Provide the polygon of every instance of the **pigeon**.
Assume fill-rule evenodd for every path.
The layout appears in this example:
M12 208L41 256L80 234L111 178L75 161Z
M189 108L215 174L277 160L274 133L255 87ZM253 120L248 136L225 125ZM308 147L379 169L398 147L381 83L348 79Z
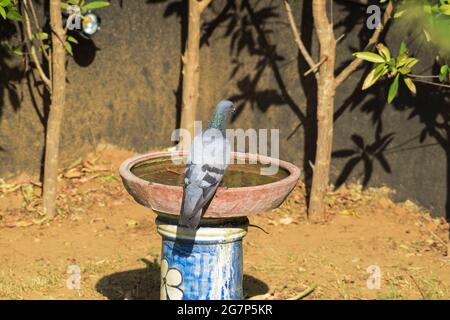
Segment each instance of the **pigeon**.
M188 156L184 176L183 199L179 225L187 227L192 230L197 229L205 207L213 197L223 177L231 158L231 147L226 135L226 126L231 114L235 112L232 102L227 100L221 100L217 106L210 122L203 132L194 137Z

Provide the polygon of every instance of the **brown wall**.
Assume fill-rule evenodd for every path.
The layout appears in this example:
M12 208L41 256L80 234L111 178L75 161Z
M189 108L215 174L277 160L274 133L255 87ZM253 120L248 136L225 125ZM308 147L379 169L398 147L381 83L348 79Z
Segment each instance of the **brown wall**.
M171 145L170 135L176 124L180 71L180 53L182 49L182 18L176 15L177 1L147 1L143 0L121 1L114 0L109 8L101 9L102 29L93 39L97 48L93 62L86 66L91 52L88 42L81 44L68 64L68 92L61 153L65 163L89 152L101 141L140 152ZM201 77L199 110L198 117L204 120L208 118L215 104L222 98L231 98L240 103L245 102L232 127L280 128L281 140L281 157L306 168L304 158L313 152L314 106L314 88L310 80L299 76L299 69L307 70L298 55L280 3L271 1L251 1L257 22L267 12L277 15L260 25L266 39L261 41L257 28L251 25L238 34L235 48L239 47L239 38L244 46L238 55L230 49L233 34L225 36L230 19L218 26L201 49ZM386 184L396 188L398 199L413 198L439 215L444 215L448 192L447 171L449 159L446 154L448 140L445 131L434 126L435 120L448 105L446 101L428 87L419 87L419 96L413 100L403 91L402 96L393 106L385 103L385 87L381 86L363 94L359 89L361 77L366 70L362 69L353 75L339 90L336 100L336 110L345 110L336 119L334 150L358 149L354 143L363 138L368 160L359 162L352 172L351 177L363 180L371 172L369 185ZM16 74L3 68L0 75L0 148L0 177L9 177L20 172L39 173L44 141L44 130L36 109L42 112L44 103L38 96L33 107L25 80L16 86L21 102L10 99L6 85ZM351 11L338 0L334 9L334 21L345 21L344 25L336 27L336 35L347 34L346 38L339 44L338 65L344 65L368 34L360 24L365 15L363 8L353 6ZM214 21L227 1L215 0L204 16L205 21ZM347 167L351 157L333 159L332 174L335 180ZM397 48L404 35L390 29L386 41ZM306 33L311 27L310 15L307 11L302 18L298 13L297 19ZM381 153L376 146L389 133L393 139ZM414 52L427 61L424 46L416 46ZM301 12L302 1L293 7L296 13ZM274 6L273 11L259 11L267 6ZM241 67L233 74L236 60ZM265 61L261 76L254 80ZM239 17L249 14L244 8ZM387 160L379 162L381 155ZM312 52L316 53L315 41ZM245 22L236 26L246 26Z

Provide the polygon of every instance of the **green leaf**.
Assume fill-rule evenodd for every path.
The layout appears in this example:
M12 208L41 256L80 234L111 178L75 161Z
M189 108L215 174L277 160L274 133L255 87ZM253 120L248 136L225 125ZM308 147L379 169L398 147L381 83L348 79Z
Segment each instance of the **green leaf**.
M446 5L441 5L439 8L440 11L445 15L450 15L450 4L444 4Z
M415 58L409 58L406 63L405 65L409 67L410 68L411 68L419 62L419 60Z
M407 54L402 54L398 56L396 60L392 66L392 67L396 66L394 67L400 68L406 64L409 58Z
M11 2L11 0L0 0L0 7L4 7L8 6Z
M447 76L450 70L450 69L448 65L444 65L440 67L439 80L442 82L447 82Z
M400 47L399 52L399 56L405 54L409 53L408 52L405 42L402 41Z
M48 34L44 32L42 32L34 34L33 38L34 37L36 39L45 40L49 38L49 35Z
M403 66L399 69L399 72L403 74L408 74L411 70L414 65L418 63L419 60L415 58L407 58Z
M13 53L18 56L23 56L23 52L19 49L15 49L14 51L13 49Z
M72 47L70 43L71 42L66 41L65 44L65 48L68 53L72 56L73 56L73 52Z
M376 47L381 56L383 57L386 62L390 60L391 58L391 54L389 49L384 45L380 43L376 46Z
M405 10L400 10L402 11L395 12L394 17L395 18L399 18L407 11Z
M78 40L77 40L72 36L68 36L67 39L67 41L77 44L78 44Z
M11 10L7 13L6 17L11 20L18 21L22 21L22 17L19 13L19 12L15 10Z
M101 8L106 7L110 5L110 3L105 1L94 1L87 4L82 7L83 11L92 10Z
M366 78L363 84L362 89L363 90L365 90L369 88L376 83L377 80L382 76L386 74L387 70L387 66L384 64L380 64L369 73Z
M362 88L362 90L365 90L372 86L375 82L374 79L376 71L374 68L367 76L364 81Z
M412 94L415 95L417 94L417 91L416 87L411 78L407 77L403 77L405 78L403 79L406 85Z
M353 54L353 56L359 59L375 63L384 63L385 61L385 59L381 56L375 53L371 52L357 52Z
M432 13L432 9L430 5L429 4L425 4L424 6L423 4L423 11L428 14L431 14Z
M3 18L4 19L6 20L6 12L4 8L2 7L0 7L0 14Z
M429 32L425 29L423 29L424 34L427 41L428 42L432 41L431 40L431 37Z
M388 103L391 103L397 95L398 91L399 83L399 74L397 74L397 75L392 83L391 83L388 94Z

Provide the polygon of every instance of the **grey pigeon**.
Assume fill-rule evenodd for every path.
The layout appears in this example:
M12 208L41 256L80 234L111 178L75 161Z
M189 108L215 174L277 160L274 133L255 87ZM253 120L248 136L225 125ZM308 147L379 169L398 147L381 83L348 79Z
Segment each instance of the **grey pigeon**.
M193 230L197 229L203 213L203 208L207 205L214 195L219 185L223 178L224 173L230 161L231 153L231 148L229 142L226 138L226 127L229 117L235 110L231 101L225 100L221 100L217 106L210 122L206 129L201 133L194 137L188 157L184 177L183 200L179 224L187 227Z

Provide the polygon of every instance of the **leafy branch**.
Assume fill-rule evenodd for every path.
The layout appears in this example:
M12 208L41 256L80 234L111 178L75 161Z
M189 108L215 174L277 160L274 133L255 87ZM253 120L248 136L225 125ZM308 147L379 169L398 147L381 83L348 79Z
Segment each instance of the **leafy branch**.
M22 17L19 12L18 9L18 1L16 0L0 0L0 15L4 20L21 21L22 21Z
M402 42L397 58L392 57L390 50L384 45L380 43L376 47L378 54L373 52L357 52L352 54L357 58L377 64L367 76L363 84L362 90L366 90L375 84L380 79L385 76L389 79L393 79L389 89L388 98L388 102L391 103L397 95L398 92L400 77L413 95L417 93L416 87L411 79L408 75L413 67L420 61L416 58L410 57L408 51L404 42Z
M61 8L65 10L67 10L71 4L79 7L82 13L85 13L89 11L89 10L93 10L102 8L106 7L110 5L110 3L106 1L96 1L88 2L85 0L69 0L65 3L61 3Z
M426 77L411 74L411 69L420 61L414 57L410 57L406 45L402 41L398 55L396 58L392 57L389 48L382 44L376 46L378 53L368 52L357 52L353 54L356 58L370 62L375 63L375 67L371 71L366 77L361 90L365 90L371 87L380 80L384 78L393 79L389 88L387 100L389 104L394 100L398 92L400 79L414 96L417 94L417 89L414 82L420 82L445 87L450 87L450 86L420 79ZM443 65L440 69L440 74L435 76L429 76L433 78L437 78L443 83L449 81L450 70L448 65Z

